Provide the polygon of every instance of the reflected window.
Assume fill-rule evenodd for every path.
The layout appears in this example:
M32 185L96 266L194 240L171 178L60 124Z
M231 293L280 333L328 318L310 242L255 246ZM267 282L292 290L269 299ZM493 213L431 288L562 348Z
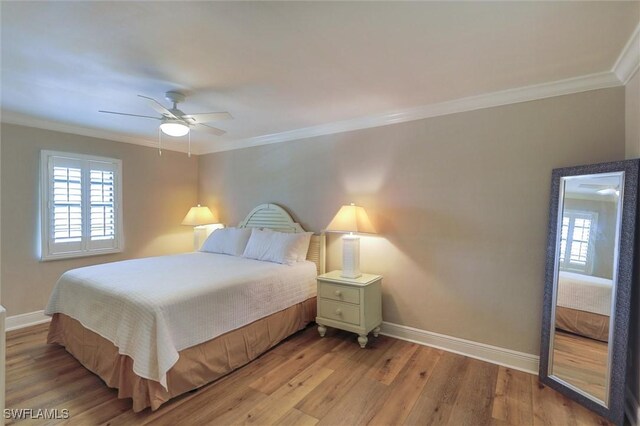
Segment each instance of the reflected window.
M597 226L597 213L593 212L579 211L565 211L563 216L560 247L560 256L559 260L561 269L591 274L593 267L593 251L595 231Z

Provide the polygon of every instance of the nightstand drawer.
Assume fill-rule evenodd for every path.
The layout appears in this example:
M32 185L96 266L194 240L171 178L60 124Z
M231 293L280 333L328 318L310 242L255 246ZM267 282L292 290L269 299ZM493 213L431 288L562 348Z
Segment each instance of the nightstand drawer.
M351 288L343 286L330 284L323 282L321 282L319 286L319 296L323 298L346 302L354 304L360 304L360 290L356 288Z
M356 325L360 325L360 310L359 306L350 305L350 304L320 299L318 305L318 316L338 321L349 323Z

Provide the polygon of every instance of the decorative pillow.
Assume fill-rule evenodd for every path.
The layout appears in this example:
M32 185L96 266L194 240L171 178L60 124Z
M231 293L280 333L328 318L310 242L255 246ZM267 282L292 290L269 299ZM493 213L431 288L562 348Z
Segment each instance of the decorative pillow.
M296 233L297 241L296 250L298 254L298 262L306 261L311 239L311 236L314 234L311 232L305 232L303 233Z
M251 235L251 229L247 228L238 228L231 227L227 228L216 229L207 239L202 246L200 251L205 252L227 254L235 256L242 256L248 241Z
M284 264L291 265L301 260L305 260L309 245L312 233L285 233L268 230L262 230L254 228L245 249L243 256L247 258Z

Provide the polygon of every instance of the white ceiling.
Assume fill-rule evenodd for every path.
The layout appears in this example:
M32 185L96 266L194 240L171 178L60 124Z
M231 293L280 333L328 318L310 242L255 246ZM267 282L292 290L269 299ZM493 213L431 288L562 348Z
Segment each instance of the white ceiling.
M125 140L152 143L157 137L157 121L99 114L99 108L145 115L156 115L135 95L142 94L163 101L164 91L180 88L190 96L180 107L185 113L229 111L236 120L214 124L228 132L223 138L195 131L191 134L197 152L209 152L224 147L240 146L249 138L422 106L504 90L610 71L640 21L640 2L235 2L1 2L2 105L3 121L23 122L26 117L48 122L106 132Z

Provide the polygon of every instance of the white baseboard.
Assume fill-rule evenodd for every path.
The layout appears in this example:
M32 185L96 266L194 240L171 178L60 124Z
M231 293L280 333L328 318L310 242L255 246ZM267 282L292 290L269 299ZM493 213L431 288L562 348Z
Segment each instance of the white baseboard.
M640 405L638 401L629 387L626 388L625 409L625 414L631 426L639 426L640 416Z
M534 355L494 346L436 333L410 327L387 322L383 322L381 329L381 334L400 339L428 346L463 355L491 363L538 375L539 356Z
M44 314L44 310L43 310L33 312L6 317L5 328L6 331L10 331L48 322L52 319Z

